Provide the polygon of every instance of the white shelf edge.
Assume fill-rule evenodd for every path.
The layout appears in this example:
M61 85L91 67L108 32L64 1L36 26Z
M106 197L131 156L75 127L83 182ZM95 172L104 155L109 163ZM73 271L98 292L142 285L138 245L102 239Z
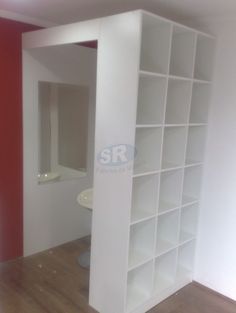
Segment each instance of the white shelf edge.
M162 125L167 128L171 127L175 128L173 127L186 127L190 125L186 123L185 125L184 123L178 124L179 123L175 124L166 124L168 123Z
M171 171L179 170L180 169L184 169L185 167L184 163L183 165L180 165L168 168L162 168L161 171L163 173Z
M167 78L168 76L169 75L165 74L154 72L144 70L140 69L139 72L139 76L144 77L152 77Z
M185 166L185 168L194 167L200 166L204 165L204 162L197 162L189 164L185 164L184 168Z
M174 246L160 253L156 253L155 256L154 260L155 259L156 259L166 254L167 254L173 250L177 249L179 246L179 244L174 244L176 245L172 245Z
M183 165L170 168L157 170L150 171L142 173L134 174L133 173L132 178L144 177L145 176L153 175L161 173L169 172L170 171L174 171L191 167L196 167L204 165L204 162L198 162L190 164L185 164Z
M144 128L159 128L164 126L161 124L136 124L136 128L140 129L141 127L141 129Z
M178 206L177 206L171 209L161 212L157 214L158 218L160 216L163 216L164 215L172 212L178 210L182 208L182 205Z
M167 75L169 79L178 80L187 81L192 82L194 79L190 77L181 76L169 74L170 75Z
M199 200L195 200L191 202L187 203L181 205L181 208L186 208L184 207L190 206L196 204L198 204L200 200L198 199Z
M178 247L180 247L188 243L196 240L196 236L193 236L193 237L186 240L178 244Z
M212 84L212 81L208 80L204 80L195 78L193 78L193 82L197 83L206 84Z
M206 126L209 124L205 123L183 123L179 124L175 123L177 124L136 124L136 128L140 129L141 128L159 128L163 127L167 128L176 127L197 127Z
M154 175L160 173L161 170L152 170L154 171L142 172L144 173L133 174L133 176L131 177L136 178L145 176Z
M209 124L205 123L189 123L188 126L191 127L197 127L200 126L198 127L202 126L206 126Z
M141 261L134 265L130 266L128 266L128 271L127 271L128 273L136 269L137 268L142 266L154 260L155 258L155 256L151 256L153 257L147 257L145 260Z
M192 236L194 237L187 239L189 240L185 240L185 241L180 243L180 242L172 247L168 249L167 250L160 253L156 253L154 259L156 259L166 254L167 254L172 251L188 243L196 240L196 236Z
M131 226L147 221L153 219L157 216L156 212L155 214L153 214L149 216L136 220L130 223L130 227Z
M164 78L168 79L179 80L196 83L207 84L212 84L212 82L211 80L207 80L199 79L192 77L187 77L175 75L169 74L164 74L156 72L153 72L139 69L139 76L142 77Z

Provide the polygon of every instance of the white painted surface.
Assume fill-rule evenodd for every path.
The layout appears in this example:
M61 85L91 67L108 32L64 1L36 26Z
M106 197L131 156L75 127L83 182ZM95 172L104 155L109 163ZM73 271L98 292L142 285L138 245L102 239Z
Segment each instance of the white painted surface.
M133 161L119 166L103 166L97 158L101 151L111 145L125 144L134 146L138 84L139 51L140 33L140 12L133 12L107 18L101 23L101 31L99 41L98 62L97 104L96 113L96 131L94 193L94 199L91 266L90 277L90 304L102 313L118 313L125 312L125 303L127 284L128 248L129 229L132 189L132 169Z
M29 255L55 246L90 234L91 230L91 215L89 211L79 206L76 200L78 193L84 189L92 186L93 182L93 158L94 136L95 100L96 62L96 50L71 45L67 46L36 49L29 52L24 51L23 59L24 69L24 178L24 255ZM90 99L89 128L88 163L88 173L87 177L66 181L42 185L38 185L37 179L38 169L38 150L39 146L38 142L39 138L38 133L38 82L39 80L61 83L89 85L91 90Z
M194 279L203 284L235 300L236 300L236 251L235 247L236 231L236 148L236 122L235 118L236 114L236 61L235 57L236 53L236 36L235 32L236 24L236 17L227 20L225 19L216 20L212 19L205 19L198 22L189 21L190 26L204 26L204 30L208 29L217 35L217 45L211 105L209 115L209 124L208 137L206 149L206 161L203 184L203 193L202 197L198 247L197 249L196 268Z
M69 25L58 26L47 29L25 33L22 38L23 45L24 49L31 48L37 48L50 46L57 45L68 44L82 42L92 41L97 40L100 28L101 19L97 19L78 23L67 24Z

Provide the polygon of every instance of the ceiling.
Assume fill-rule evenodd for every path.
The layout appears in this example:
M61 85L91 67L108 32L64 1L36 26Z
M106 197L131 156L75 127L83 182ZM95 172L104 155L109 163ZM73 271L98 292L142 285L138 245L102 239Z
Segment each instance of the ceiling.
M171 19L178 20L194 19L206 16L231 16L236 14L236 0L0 0L0 10L6 10L43 20L61 24L89 19L108 15L134 9L145 9Z

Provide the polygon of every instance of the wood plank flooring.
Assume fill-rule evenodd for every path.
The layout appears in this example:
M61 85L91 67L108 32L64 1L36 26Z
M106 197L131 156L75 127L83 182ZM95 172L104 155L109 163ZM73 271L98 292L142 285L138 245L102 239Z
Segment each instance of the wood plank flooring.
M88 304L89 271L80 267L77 262L77 258L79 254L87 249L89 245L89 238L84 238L29 257L20 259L0 265L0 313L97 313ZM194 284L191 284L177 293L148 312L149 313L236 313L236 303L229 301L210 291Z

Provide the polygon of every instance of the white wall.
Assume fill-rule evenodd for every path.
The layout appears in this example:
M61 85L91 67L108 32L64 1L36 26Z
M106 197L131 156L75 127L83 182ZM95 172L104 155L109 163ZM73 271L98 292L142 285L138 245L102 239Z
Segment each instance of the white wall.
M24 74L24 102L23 106L24 126L24 255L29 255L90 234L91 230L91 213L77 204L76 199L78 193L86 188L91 187L93 183L93 171L95 102L96 64L96 50L72 45L57 47L40 49L24 52L23 58ZM89 116L89 120L88 169L88 176L68 181L62 181L54 183L39 185L37 181L39 148L38 124L39 120L38 111L38 81L40 80L61 83L89 85L91 89Z
M195 27L201 25L203 30L209 30L217 36L217 45L215 63L215 68L211 108L210 107L208 138L206 152L206 162L203 185L199 231L199 237L197 249L195 280L235 300L236 300L236 31L236 16L235 19L228 20L224 19L219 20L209 19L188 23Z

